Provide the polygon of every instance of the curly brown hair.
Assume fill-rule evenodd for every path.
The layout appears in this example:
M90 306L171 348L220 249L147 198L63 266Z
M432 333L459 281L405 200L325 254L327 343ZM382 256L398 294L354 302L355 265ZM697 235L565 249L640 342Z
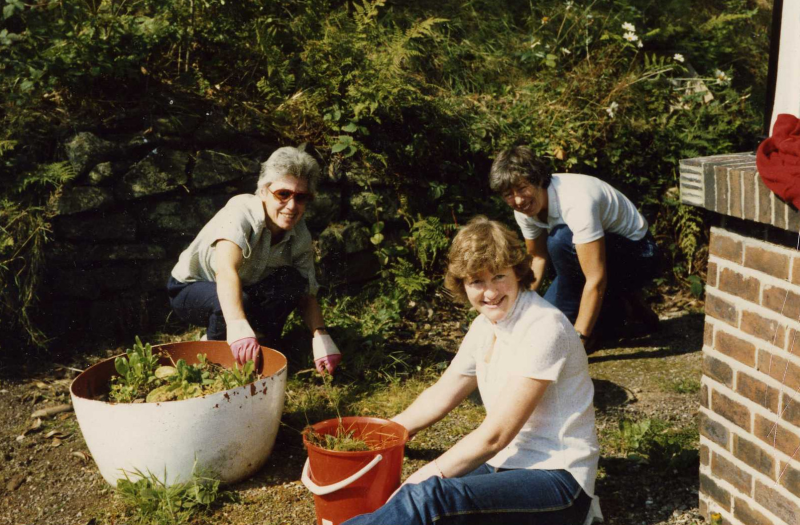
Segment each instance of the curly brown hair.
M497 221L491 221L487 217L480 215L470 220L457 234L449 251L447 272L444 279L446 288L453 293L455 300L464 303L469 303L463 282L466 278L486 270L494 273L504 268L512 267L522 289L528 289L534 278L531 266L531 258L516 233Z

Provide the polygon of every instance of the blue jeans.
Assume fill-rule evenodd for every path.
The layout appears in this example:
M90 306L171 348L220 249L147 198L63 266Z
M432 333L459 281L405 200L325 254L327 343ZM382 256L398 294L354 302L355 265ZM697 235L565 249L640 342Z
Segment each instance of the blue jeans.
M639 290L659 274L661 261L660 252L650 232L639 241L632 241L624 237L610 233L605 233L606 252L607 286L599 318L596 327L606 330L622 322L624 313L620 300L621 295L628 292ZM577 317L585 281L584 275L579 263L572 233L568 226L562 224L552 228L547 237L547 247L549 259L556 273L556 277L545 293L544 298L563 312L573 324Z
M290 267L281 267L261 282L242 288L242 299L246 317L252 328L265 335L261 340L261 344L274 345L279 339L284 325L289 315L296 307L302 297L306 295L308 282L297 269ZM178 318L193 325L206 326L208 340L226 340L226 325L217 294L217 286L215 282L201 281L183 284L170 276L167 286L171 306Z
M526 469L498 470L485 464L474 471L462 477L445 479L434 477L416 485L406 485L386 504L375 512L350 519L342 525L489 525L582 525L589 510L591 499L582 489L570 473L564 470L542 470Z

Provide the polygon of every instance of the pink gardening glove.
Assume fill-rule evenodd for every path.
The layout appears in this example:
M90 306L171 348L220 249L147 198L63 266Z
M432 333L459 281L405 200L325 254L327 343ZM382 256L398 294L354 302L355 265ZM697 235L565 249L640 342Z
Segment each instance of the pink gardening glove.
M227 341L230 346L233 357L241 366L245 365L248 360L253 360L258 369L261 348L253 330L245 318L240 320L233 320L227 323Z
M316 369L321 375L326 371L332 375L341 361L342 358L341 354L333 354L315 359L315 363Z
M443 478L445 477L436 462L436 459L419 469L406 479L406 481L390 496L389 500L391 500L405 485L421 483L432 477L438 477Z
M314 361L317 371L321 374L326 371L332 375L336 368L341 361L342 356L340 352L329 334L317 333L312 340L312 348Z
M256 338L252 337L240 339L230 345L231 351L236 361L242 366L252 359L257 366L261 348Z

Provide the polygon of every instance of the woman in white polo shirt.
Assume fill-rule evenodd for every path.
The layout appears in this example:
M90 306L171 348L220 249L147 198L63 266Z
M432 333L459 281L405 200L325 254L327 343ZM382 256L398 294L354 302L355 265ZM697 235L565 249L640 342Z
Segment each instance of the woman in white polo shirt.
M227 340L235 359L243 364L260 356L259 337L264 344L273 345L280 336L285 321L295 308L299 308L306 325L313 333L312 348L317 371L333 373L342 356L325 328L321 310L316 297L318 286L315 278L314 257L311 236L302 219L308 202L313 198L319 174L319 166L309 154L293 147L282 147L275 151L262 166L255 194L236 195L208 222L189 246L181 254L168 282L170 303L177 316L186 322L207 327L208 340Z
M489 176L492 190L499 193L513 210L529 252L533 256L532 268L534 273L533 290L538 291L549 262L553 264L556 276L543 297L563 312L572 323L589 351L599 336L625 335L624 324L649 331L657 329L658 317L641 298L640 289L659 274L661 260L659 250L648 228L648 223L628 198L604 181L591 176L576 174L551 174L528 147L520 146L498 153Z
M583 525L601 516L594 489L599 454L593 406L593 385L588 373L588 359L567 317L528 288L533 278L529 257L518 237L504 225L481 216L470 221L457 235L450 250L445 284L457 299L472 306L479 312L460 346L459 351L442 377L392 420L408 428L410 436L442 419L477 387L486 408L486 417L479 427L441 455L410 476L388 503L373 513L352 518L345 525L508 525Z

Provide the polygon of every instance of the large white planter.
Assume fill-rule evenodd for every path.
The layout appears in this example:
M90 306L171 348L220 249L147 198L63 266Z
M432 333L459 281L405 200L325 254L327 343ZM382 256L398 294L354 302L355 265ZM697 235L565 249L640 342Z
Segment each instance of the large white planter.
M112 485L137 469L144 473L153 473L168 484L190 479L196 461L199 467L213 473L224 482L234 482L247 478L260 469L272 451L282 414L287 374L286 357L276 351L262 346L262 363L259 380L250 385L196 398L178 401L130 404L101 401L95 399L107 392L109 379L116 374L113 357L98 363L80 374L73 382L70 389L72 401L79 425L89 449L104 479ZM169 354L176 361L181 358L192 364L197 362L197 353L207 354L208 360L227 367L234 366L229 346L223 342L184 342L156 346L153 350Z

